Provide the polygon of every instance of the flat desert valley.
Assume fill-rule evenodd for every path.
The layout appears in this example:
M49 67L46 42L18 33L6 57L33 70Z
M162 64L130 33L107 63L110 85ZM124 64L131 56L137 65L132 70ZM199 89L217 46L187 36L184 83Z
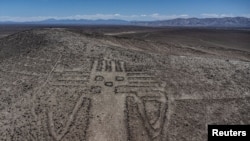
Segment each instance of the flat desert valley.
M0 31L0 141L7 141L203 141L207 140L207 125L218 124L250 124L250 29L204 28L162 27L110 26L74 26L70 27L56 26L49 27L41 26L30 27L26 26L1 26Z

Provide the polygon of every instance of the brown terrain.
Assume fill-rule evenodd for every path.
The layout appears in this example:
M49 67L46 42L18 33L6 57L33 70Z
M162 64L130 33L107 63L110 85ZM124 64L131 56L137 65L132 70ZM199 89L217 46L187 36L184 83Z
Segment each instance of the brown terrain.
M207 124L250 124L250 31L237 29L175 28L159 28L107 26L71 27L24 27L7 26L0 28L0 141L7 141L205 141L207 137Z

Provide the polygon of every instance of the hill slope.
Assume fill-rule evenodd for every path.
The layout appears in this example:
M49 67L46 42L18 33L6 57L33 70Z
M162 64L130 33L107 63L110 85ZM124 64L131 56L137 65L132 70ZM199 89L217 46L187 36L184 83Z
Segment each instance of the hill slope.
M162 43L152 42L148 36L144 39L126 35L110 35L82 32L75 30L60 28L50 28L25 31L9 36L0 39L0 130L0 140L43 140L52 141L87 140L106 141L129 140L134 141L187 140L191 138L195 141L206 140L207 124L250 124L249 114L250 106L250 71L249 54L238 50L213 48L225 56L213 54L207 50L203 51L174 44L167 39L162 40ZM237 54L232 57L228 54Z

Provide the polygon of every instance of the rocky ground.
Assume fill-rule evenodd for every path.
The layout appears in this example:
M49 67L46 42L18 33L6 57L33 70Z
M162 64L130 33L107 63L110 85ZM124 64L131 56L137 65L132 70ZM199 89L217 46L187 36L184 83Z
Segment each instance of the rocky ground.
M151 28L147 29L131 27L123 28L92 28L47 28L28 30L23 31L0 38L0 140L7 141L67 141L71 140L102 141L199 141L207 140L207 124L250 124L250 72L249 31L200 29L157 29Z

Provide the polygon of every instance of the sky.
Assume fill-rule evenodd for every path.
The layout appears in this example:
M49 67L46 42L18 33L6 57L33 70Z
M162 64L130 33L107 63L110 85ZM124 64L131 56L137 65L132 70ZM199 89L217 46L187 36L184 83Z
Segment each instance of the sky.
M250 17L250 0L0 0L0 21L37 21L54 18L55 19L93 19L91 20L100 19L119 19L131 21L137 20L143 20L147 21L154 20L162 20L178 18L189 18L193 17L202 18L209 18L214 17L218 18L223 17L235 17L237 16Z

